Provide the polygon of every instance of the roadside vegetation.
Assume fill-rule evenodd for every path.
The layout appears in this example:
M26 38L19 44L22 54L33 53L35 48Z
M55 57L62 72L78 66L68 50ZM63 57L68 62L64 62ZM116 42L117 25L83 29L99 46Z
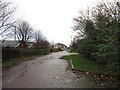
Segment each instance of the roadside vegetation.
M42 55L34 55L32 56L22 57L9 59L9 60L2 63L0 63L0 67L5 68L3 67L8 67L12 65L14 65L21 62L31 60L41 56Z
M60 59L64 59L71 60L71 64L73 65L73 69L83 71L90 72L103 75L107 75L111 74L111 70L106 67L108 66L102 65L96 62L82 56L78 54L73 54L75 55L68 55L60 57ZM112 76L114 76L114 73L112 73Z
M2 48L2 62L8 61L9 60L13 58L27 57L29 56L40 55L45 55L49 53L50 52L44 49L40 50L32 49L23 49L9 48Z
M119 54L120 48L120 2L118 2L115 0L111 1L113 2L104 2L99 3L95 6L83 12L84 11L80 11L80 15L74 19L75 24L73 28L76 33L77 31L77 36L75 36L71 44L71 50L77 52L84 57L88 59L84 59L81 57L75 56L69 57L72 59L76 59L71 61L73 61L73 66L75 63L75 68L93 71L102 72L107 71L105 70L110 70L111 73L109 73L110 75L115 74L116 74L117 78L120 79L120 52ZM98 64L102 66L106 66L107 68L100 69L97 65ZM93 62L97 62L95 63L93 65ZM83 68L84 66L85 64L85 68ZM83 65L83 66L81 65L82 63ZM83 63L85 62L86 64Z
M41 49L35 49L37 48L31 49L23 49L9 48L2 48L2 63L0 63L0 67L6 67L14 64L17 63L28 60L31 60L44 55L48 54L52 52L57 52L62 50L55 48L57 49L52 48L55 50L50 51L50 49L43 49L45 48Z

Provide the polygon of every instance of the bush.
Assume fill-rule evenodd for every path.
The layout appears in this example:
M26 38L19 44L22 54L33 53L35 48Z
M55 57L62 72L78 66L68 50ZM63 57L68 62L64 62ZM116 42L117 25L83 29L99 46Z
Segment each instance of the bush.
M35 55L45 55L49 53L49 50L45 49L37 49L39 50L35 49L22 49L8 48L2 48L2 61L4 62L10 59L14 58L25 57Z
M72 48L76 49L79 53L84 55L84 56L96 61L98 63L102 64L107 65L115 71L120 73L120 53L119 55L120 47L120 28L118 27L120 24L119 20L118 20L114 14L116 11L116 15L118 15L117 11L117 2L110 2L106 3L102 2L103 3L100 3L94 7L93 11L89 11L92 12L87 16L86 14L82 13L80 13L82 14L73 20L76 22L74 28L78 33L78 28L76 27L80 27L80 35L83 31L83 39L81 40L77 39L81 42L80 43L75 39L73 40L76 40ZM105 6L109 5L109 7L108 8ZM92 13L94 11L98 13ZM81 34L79 37L81 38ZM87 17L90 16L89 18Z
M18 49L6 48L2 48L2 60L3 62L12 58L16 58L20 57L20 51Z

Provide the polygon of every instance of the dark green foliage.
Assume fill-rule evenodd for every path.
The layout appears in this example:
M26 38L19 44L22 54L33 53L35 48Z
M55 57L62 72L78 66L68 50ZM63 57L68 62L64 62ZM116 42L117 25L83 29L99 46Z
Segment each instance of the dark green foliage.
M85 18L86 15L80 16L82 18L77 18L77 20L75 19L79 24L78 24L74 27L81 27L83 31L84 29L84 34L86 35L82 40L78 39L76 43L75 42L72 48L76 49L79 53L101 64L104 64L108 66L108 68L112 68L114 73L115 72L120 73L119 71L120 67L120 52L119 54L120 48L120 34L119 19L115 16L118 16L117 10L119 10L116 8L117 6L116 2L112 3L104 3L104 2L99 4L95 7L94 8L94 13L89 14L92 16L90 16ZM79 29L80 31L82 30L80 29ZM78 30L77 28L75 29ZM76 47L77 45L77 49Z
M4 62L10 59L15 58L25 57L29 56L38 55L45 55L49 53L49 50L45 49L37 49L39 50L35 49L22 49L8 48L2 48L2 61Z
M20 51L18 49L8 48L2 48L2 60L3 62L12 58L16 58L20 57Z

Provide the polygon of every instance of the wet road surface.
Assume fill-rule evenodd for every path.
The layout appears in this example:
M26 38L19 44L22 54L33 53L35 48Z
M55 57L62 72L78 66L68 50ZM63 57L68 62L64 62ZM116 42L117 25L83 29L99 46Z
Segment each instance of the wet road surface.
M54 53L37 58L36 59L24 62L21 63L17 65L6 70L3 69L3 88L91 88L96 87L96 83L92 82L91 78L86 76L78 75L74 73L71 71L66 71L66 66L67 68L68 64L67 60L63 60L58 58L64 55L69 55L70 53L63 51L64 52L60 52Z

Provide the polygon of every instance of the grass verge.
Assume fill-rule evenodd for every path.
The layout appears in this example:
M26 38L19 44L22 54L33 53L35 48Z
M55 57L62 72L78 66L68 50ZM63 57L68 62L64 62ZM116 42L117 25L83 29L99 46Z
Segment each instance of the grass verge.
M41 56L42 55L34 55L36 56L31 56L18 58L14 58L2 63L0 63L0 67L6 67L12 65L16 63L19 63L25 61L34 59Z
M74 54L76 55L71 55L63 56L59 59L71 59L71 62L74 68L74 69L78 70L91 72L99 74L109 74L109 72L110 70L105 66L98 64L97 63L93 61L83 57L78 54Z

